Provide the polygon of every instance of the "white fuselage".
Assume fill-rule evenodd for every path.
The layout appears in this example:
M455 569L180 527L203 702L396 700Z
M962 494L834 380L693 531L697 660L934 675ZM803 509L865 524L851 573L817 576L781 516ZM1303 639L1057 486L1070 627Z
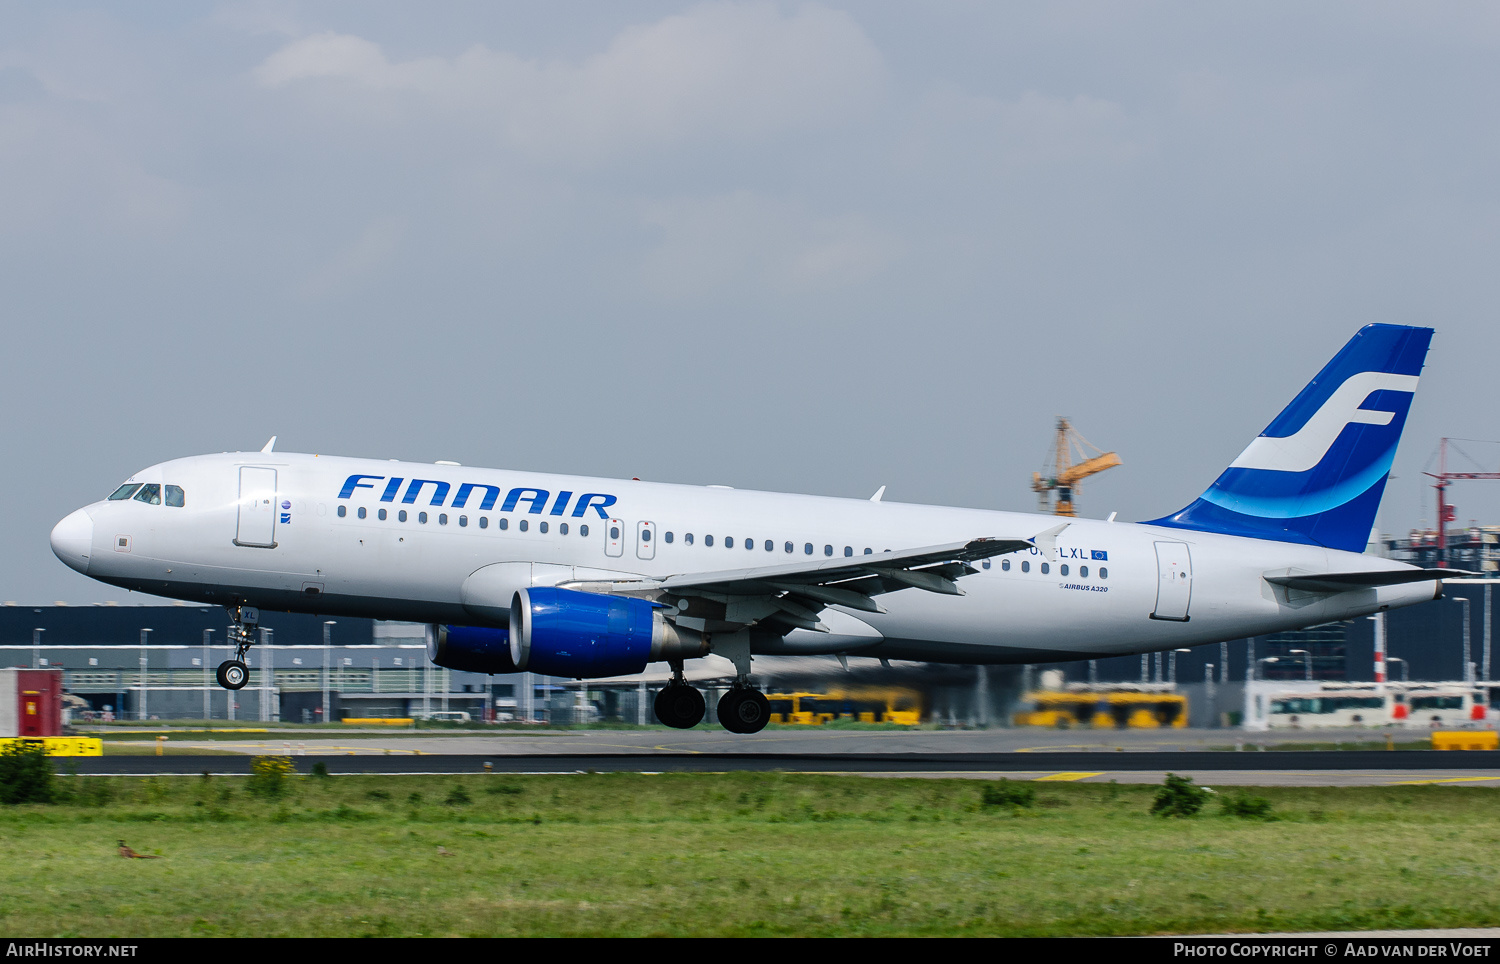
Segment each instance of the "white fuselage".
M531 582L555 584L605 573L649 577L789 564L819 558L951 544L981 537L1030 538L1062 522L1050 516L424 464L279 453L230 453L164 462L137 473L130 481L182 488L182 506L128 500L93 503L60 523L53 544L68 564L100 581L156 595L224 605L438 623L493 625L508 599L476 600L469 576L496 563L530 564ZM831 634L797 630L766 652L848 652L891 658L967 663L1031 662L1099 657L1189 646L1306 626L1432 599L1442 592L1436 580L1331 593L1298 592L1267 583L1265 575L1411 568L1356 553L1156 526L1078 519L1045 546L1001 556L960 581L962 597L908 589L879 596L884 614L836 610L825 613ZM268 506L243 480L269 478L274 469L273 501Z

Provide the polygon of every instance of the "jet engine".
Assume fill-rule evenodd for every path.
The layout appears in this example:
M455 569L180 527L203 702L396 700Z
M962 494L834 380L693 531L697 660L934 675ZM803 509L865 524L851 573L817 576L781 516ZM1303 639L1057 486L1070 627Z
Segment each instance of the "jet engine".
M701 634L676 627L664 618L658 605L643 599L545 587L519 588L511 602L509 653L514 670L577 678L600 678L641 672L649 661L705 656L709 650Z
M456 670L488 674L505 674L518 672L511 658L509 631L503 628L433 625L428 644L428 657L434 664Z

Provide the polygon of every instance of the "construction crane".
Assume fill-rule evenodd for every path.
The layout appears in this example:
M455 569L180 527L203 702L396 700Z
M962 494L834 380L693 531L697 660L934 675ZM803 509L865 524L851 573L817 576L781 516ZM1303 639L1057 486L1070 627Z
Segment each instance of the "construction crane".
M1433 486L1437 493L1437 568L1448 568L1447 524L1456 520L1456 507L1447 502L1446 489L1454 480L1500 480L1500 472L1469 471L1451 472L1447 470L1447 453L1451 441L1477 441L1468 439L1454 440L1445 437L1440 440L1438 473L1423 472L1428 476L1437 480Z
M1075 499L1079 483L1085 478L1121 464L1121 460L1115 452L1102 452L1081 436L1071 425L1067 417L1058 417L1054 453L1044 473L1034 473L1031 489L1038 494L1040 511L1066 517L1076 517ZM1087 450L1097 453L1091 456Z

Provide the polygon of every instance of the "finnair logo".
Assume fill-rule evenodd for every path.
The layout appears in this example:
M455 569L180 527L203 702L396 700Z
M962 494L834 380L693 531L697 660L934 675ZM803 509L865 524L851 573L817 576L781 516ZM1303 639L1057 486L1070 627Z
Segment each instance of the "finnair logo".
M1257 469L1296 473L1305 472L1318 465L1348 423L1388 425L1394 417L1393 412L1360 408L1371 393L1382 390L1414 393L1419 376L1374 372L1359 372L1344 381L1298 431L1287 437L1257 437L1232 464L1231 468Z

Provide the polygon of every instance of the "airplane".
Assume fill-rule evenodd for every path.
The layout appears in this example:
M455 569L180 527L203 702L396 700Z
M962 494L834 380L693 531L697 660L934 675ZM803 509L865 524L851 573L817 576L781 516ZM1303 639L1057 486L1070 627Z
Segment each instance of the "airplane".
M752 680L752 660L762 655L842 655L964 664L1036 663L1162 651L1304 627L1440 598L1447 570L1422 568L1363 554L1434 330L1374 323L1360 330L1196 501L1165 517L1130 523L889 502L838 498L417 463L276 453L274 436L263 450L174 459L140 470L106 498L66 515L50 534L53 552L71 568L112 586L228 608L236 656L217 667L219 685L234 691L249 681L245 660L262 609L427 623L429 656L436 665L487 674L532 672L582 679L630 675L665 660L673 675L653 704L658 720L681 729L697 725L705 715L705 698L684 680L684 662L713 653L733 662L736 682L718 703L719 722L732 733L754 733L768 722L769 704Z

